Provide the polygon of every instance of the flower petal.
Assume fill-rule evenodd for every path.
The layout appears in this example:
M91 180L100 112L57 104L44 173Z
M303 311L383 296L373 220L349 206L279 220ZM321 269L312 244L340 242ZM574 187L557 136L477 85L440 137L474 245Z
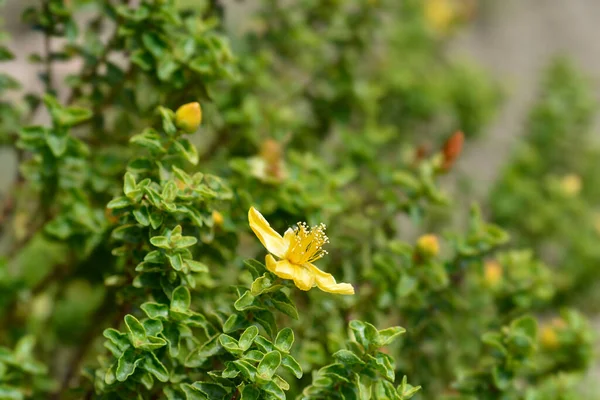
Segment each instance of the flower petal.
M315 276L313 272L303 266L297 266L291 263L291 265L296 267L295 274L293 279L296 286L303 291L307 291L314 287L315 283Z
M292 280L295 276L297 267L292 264L286 260L282 260L278 261L270 254L265 257L267 269L276 275L281 278L286 279Z
M271 228L267 220L263 217L261 213L253 207L251 207L248 213L249 224L251 228L266 249L271 253L280 258L284 257L287 251L288 246L280 234Z
M310 270L314 276L316 281L316 285L323 291L331 293L340 294L353 294L355 293L354 289L352 285L347 283L337 283L335 279L332 275L321 270L311 263L303 265Z
M315 277L311 270L308 269L303 266L296 265L286 260L281 260L277 261L272 255L267 255L265 259L267 269L279 277L285 279L293 280L295 285L300 289L306 291L310 290L314 285L315 281Z

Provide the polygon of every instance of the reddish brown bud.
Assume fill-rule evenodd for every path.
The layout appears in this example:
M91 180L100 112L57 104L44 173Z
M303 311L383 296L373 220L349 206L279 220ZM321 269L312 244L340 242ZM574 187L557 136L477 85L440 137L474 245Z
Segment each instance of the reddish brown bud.
M442 167L442 169L446 171L450 169L454 164L456 160L459 156L462 150L464 142L464 135L462 131L457 131L448 139L444 145L442 152L444 157Z

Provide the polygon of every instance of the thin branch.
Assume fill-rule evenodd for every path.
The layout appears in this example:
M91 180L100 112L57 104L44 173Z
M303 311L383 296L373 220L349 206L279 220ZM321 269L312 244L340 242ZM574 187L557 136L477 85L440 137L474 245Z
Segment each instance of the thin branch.
M45 77L44 81L45 85L45 91L48 93L54 94L55 92L53 84L53 70L52 59L51 36L51 27L46 27L44 30L44 39L43 43L45 56L44 60L45 70ZM42 4L43 12L50 17L51 13L49 7L49 0L42 0Z

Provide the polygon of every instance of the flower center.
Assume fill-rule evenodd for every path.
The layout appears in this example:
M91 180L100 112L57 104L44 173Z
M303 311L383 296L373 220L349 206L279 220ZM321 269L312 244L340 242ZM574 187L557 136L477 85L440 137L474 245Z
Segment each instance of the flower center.
M325 224L320 224L311 228L304 222L298 222L294 230L294 236L291 241L286 258L292 263L300 265L313 262L327 254L327 251L322 248L324 244L329 243L329 240L325 233L326 228Z

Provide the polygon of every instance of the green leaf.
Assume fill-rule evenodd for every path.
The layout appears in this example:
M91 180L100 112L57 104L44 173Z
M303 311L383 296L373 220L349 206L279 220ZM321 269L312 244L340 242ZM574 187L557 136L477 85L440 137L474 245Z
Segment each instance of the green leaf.
M135 135L130 139L130 143L133 143L143 147L155 153L162 153L166 152L161 142L161 138L154 130L150 129L145 129L141 134Z
M254 304L255 297L251 295L249 291L246 291L234 304L234 306L236 310L241 311L252 308L256 308L257 307L253 307L253 302Z
M396 327L392 327L385 329L379 331L378 339L375 344L378 347L382 347L387 345L391 343L407 331L403 328L398 326Z
M257 336L254 342L264 353L265 353L273 351L275 349L273 343L272 343L267 339L261 336Z
M230 392L219 384L207 382L194 382L191 386L195 389L206 395L208 399L223 399Z
M171 238L171 242L175 248L186 248L194 245L198 242L197 238L190 236L181 236L177 237L173 237Z
M208 358L212 357L221 352L223 348L219 340L220 336L216 335L209 340L205 343L199 348L191 352L188 356L185 361L185 366L189 368L195 368L200 366L206 362Z
M180 330L176 324L167 324L164 329L162 333L163 336L166 340L169 346L169 354L174 358L178 356L180 349Z
M156 377L159 381L163 382L167 382L169 380L169 376L168 371L164 365L160 361L157 357L155 353L151 352L147 352L143 360L144 360L142 367Z
M116 345L121 351L123 351L131 346L128 339L128 335L120 332L113 328L109 328L104 330L103 335L106 338Z
M275 399L280 400L286 400L286 397L284 392L278 385L273 382L269 382L261 386L261 390L262 389Z
M116 372L116 377L118 381L123 382L130 376L133 374L140 361L136 356L136 349L129 347L118 360Z
M257 370L252 364L244 360L237 360L233 362L233 363L243 375L246 379L252 382L254 382L256 378Z
M152 336L148 336L147 341L141 344L137 347L141 350L148 351L150 352L165 346L168 343L163 339L158 337ZM156 321L154 322L158 322L160 321Z
M297 380L298 379L302 378L303 374L303 373L302 369L300 365L291 355L287 354L285 354L282 359L282 366L287 369L296 376Z
M149 217L150 223L153 229L157 229L162 225L164 217L162 213L160 211L154 210L150 212Z
M186 138L180 138L174 142L176 150L180 152L191 164L196 165L199 160L197 150L195 146Z
M270 380L273 376L281 364L281 354L277 351L271 351L265 355L257 367L257 372L260 377L265 380Z
M46 142L52 153L56 158L60 157L64 154L67 149L68 142L69 138L67 134L58 134L53 131L48 131L46 137Z
M245 385L243 389L242 388L241 396L240 400L258 400L261 398L261 394L259 389L256 386L252 385Z
M159 61L164 55L168 47L167 43L157 34L150 31L146 31L142 36L142 41L146 49Z
M1 399L10 400L24 400L25 398L24 394L17 388L12 387L2 384L0 384L0 397Z
M125 195L128 196L132 191L136 190L136 184L135 177L130 172L126 172L124 176L124 181L123 190Z
M513 321L511 324L511 328L515 330L520 330L528 336L533 341L537 336L537 321L533 318L529 316L525 316Z
M370 356L371 360L371 364L390 382L394 382L395 378L395 365L393 359L389 356L381 352L377 352L374 357Z
M354 365L360 365L364 364L360 357L350 350L342 349L333 354L333 357L339 362L345 365L353 366Z
M267 332L270 337L276 336L277 331L276 322L273 313L269 311L254 311L254 315L255 321L259 323Z
M222 346L228 351L234 354L238 354L242 349L240 349L239 345L237 340L236 340L230 336L225 334L221 334L219 337L219 341Z
M352 320L349 325L352 330L357 341L366 349L368 349L372 346L376 346L379 340L379 335L377 329L372 325L366 322L361 321L357 320Z
M398 395L400 396L400 400L408 400L414 396L421 388L421 386L414 387L411 385L407 383L407 376L403 376L402 383L398 386L397 391Z
M252 325L245 330L240 337L239 342L239 348L244 351L248 350L253 343L255 339L259 332L258 328L256 326Z
M145 312L148 318L155 319L168 320L169 316L169 308L167 305L158 303L151 302L147 302L140 305L141 309Z
M157 76L159 80L164 81L168 81L179 67L179 64L172 58L167 56L160 59L158 63L157 71Z
M173 269L177 271L181 271L184 267L184 263L181 254L176 253L178 254L169 255L167 256L169 260L169 262Z
M191 296L189 290L183 286L179 286L173 291L172 296L171 303L170 307L171 311L180 312L184 313L188 311L191 303Z
M145 205L140 208L135 210L134 209L132 213L137 222L141 225L146 227L150 225L150 222L148 209Z
M128 331L128 336L131 343L136 348L140 346L146 342L146 332L144 327L133 315L127 314L124 318L125 323Z
M125 196L121 196L116 198L112 200L107 204L107 208L110 209L119 209L127 207L131 205L131 204L130 200L126 197Z
M279 291L271 294L270 298L268 300L273 306L277 310L297 320L299 317L298 312L294 303L289 299L285 293Z
M147 337L151 337L156 336L162 332L163 326L162 322L159 320L150 319L146 319L142 323L146 331Z
M262 262L252 259L248 259L250 260L245 260L244 263L251 273L254 279L256 279L260 276L262 275L266 272L266 268Z
M293 344L294 340L294 334L291 328L284 328L278 333L274 344L277 349L285 353L289 352Z
M190 259L185 259L184 261L190 270L190 271L198 273L205 272L209 272L209 270L208 266L203 263Z
M272 281L269 275L265 274L264 275L254 280L251 286L251 290L250 291L253 296L257 296L262 294L276 291L285 286L282 285L272 285Z
M161 248L166 249L170 249L171 245L169 240L170 239L165 236L155 236L151 238L150 239L150 243L155 246Z

